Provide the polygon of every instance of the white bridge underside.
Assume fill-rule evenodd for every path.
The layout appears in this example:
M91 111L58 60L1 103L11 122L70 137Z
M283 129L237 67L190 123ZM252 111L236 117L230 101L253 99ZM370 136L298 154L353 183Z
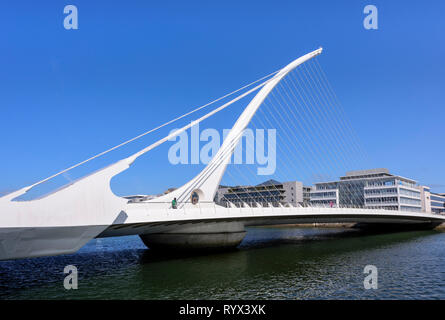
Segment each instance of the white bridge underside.
M34 184L23 188L0 198L0 260L24 258L51 255L74 253L90 240L99 237L134 235L139 234L144 241L144 237L153 234L202 234L245 233L244 227L277 224L327 222L355 222L409 225L438 224L445 221L445 216L425 213L414 213L398 211L342 208L268 207L234 207L226 208L213 203L214 196L235 148L241 137L243 131L267 96L284 77L304 62L322 53L321 48L295 60L277 72L268 80L219 107L193 122L134 154L41 198L28 201L17 201L18 198L36 186L109 151L107 151ZM127 199L117 196L111 191L110 182L113 177L128 169L137 158L223 109L259 88L261 88L244 110L225 139L221 147L206 167L195 177L174 191L151 200L139 203L129 203ZM199 194L199 200L197 204L190 203L191 194ZM177 209L172 209L171 201L177 199Z
M377 210L342 208L320 208L288 207L244 208L226 208L218 206L196 209L189 209L185 210L177 209L162 210L163 212L147 214L143 204L130 204L128 210L129 217L148 215L152 218L140 218L133 222L129 219L126 223L112 225L103 231L98 237L120 236L153 233L181 232L182 229L186 229L190 232L199 232L198 224L217 224L223 222L237 222L244 227L289 224L334 223L372 223L405 225L424 224L439 224L445 221L445 217L432 214L391 212L390 210ZM214 232L222 232L221 228L216 228Z
M90 240L94 238L134 235L167 234L212 234L231 233L243 231L245 227L287 224L336 223L352 223L404 225L408 226L425 225L435 226L445 221L444 217L432 214L392 212L388 210L376 210L341 208L312 208L280 207L252 208L225 208L217 205L183 210L179 209L150 210L145 203L130 204L120 215L125 222L118 221L110 226L104 225L92 225L61 227L7 228L0 228L0 256L4 259L21 258L74 253Z

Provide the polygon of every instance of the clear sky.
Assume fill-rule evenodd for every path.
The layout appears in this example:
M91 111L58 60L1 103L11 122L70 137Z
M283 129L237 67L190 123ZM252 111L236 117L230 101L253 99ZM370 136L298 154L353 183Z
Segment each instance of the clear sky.
M0 3L0 129L1 141L0 194L37 181L175 117L280 68L297 57L322 46L325 50L319 60L327 74L360 140L376 167L387 167L392 172L415 179L438 192L445 192L445 143L444 120L445 82L444 1L350 1L149 1L26 1L21 0ZM161 148L158 155L143 156L115 188L118 193L157 193L171 186L178 186L187 181L198 168L171 169L166 156L167 148ZM79 30L65 30L63 26L63 7L68 4L75 4L79 11ZM378 30L366 30L363 26L363 9L368 3L378 7ZM164 136L162 132L116 153L97 165L118 159ZM230 114L224 119L231 126L234 119Z

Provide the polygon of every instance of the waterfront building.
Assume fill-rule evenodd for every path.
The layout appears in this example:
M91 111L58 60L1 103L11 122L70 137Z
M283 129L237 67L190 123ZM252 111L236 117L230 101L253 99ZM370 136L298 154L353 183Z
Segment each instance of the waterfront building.
M125 196L123 197L129 200L129 203L134 203L147 201L161 196L169 193L177 189L175 188L169 188L161 194L153 195L131 195Z
M155 198L157 196L149 195L130 195L122 197L129 200L129 203L134 203L141 202Z
M422 186L420 187L421 197L421 211L423 212L430 213L432 212L431 207L431 201L430 197L431 197L430 187L426 186Z
M269 180L255 186L221 186L219 187L215 197L215 202L222 205L227 206L231 203L236 206L243 206L244 203L250 206L256 206L260 204L263 206L277 206L289 203L295 206L302 205L309 202L309 197L310 187L304 187L302 182L297 181L281 182L274 180Z
M347 172L345 176L341 177L339 181L321 182L317 183L311 192L310 203L313 206L352 207L360 207L372 209L380 209L410 211L418 212L422 211L421 188L416 181L411 179L389 173L388 169L380 169L360 170Z
M307 186L303 186L303 206L307 207L310 203L310 197L312 189L312 187Z
M445 214L445 195L443 192L442 194L436 193L432 193L431 191L430 200L430 205L431 211L432 213Z

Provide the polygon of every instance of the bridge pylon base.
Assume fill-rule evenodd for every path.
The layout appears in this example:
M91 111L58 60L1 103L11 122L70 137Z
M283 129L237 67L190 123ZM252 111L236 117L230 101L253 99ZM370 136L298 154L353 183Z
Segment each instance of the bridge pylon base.
M237 247L242 241L246 234L243 224L238 222L212 222L208 223L191 223L179 226L166 232L142 234L139 236L146 246L151 249L174 251L215 251L232 249Z

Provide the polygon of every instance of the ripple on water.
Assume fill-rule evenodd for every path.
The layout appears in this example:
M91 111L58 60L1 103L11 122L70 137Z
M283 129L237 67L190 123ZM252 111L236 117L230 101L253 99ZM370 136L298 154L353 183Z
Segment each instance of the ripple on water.
M160 255L146 249L138 237L126 237L94 240L90 242L76 254L63 256L0 262L0 299L7 299L170 299L445 299L445 249L443 245L445 233L430 231L393 233L389 234L364 234L354 230L282 227L278 228L249 228L246 238L237 250L223 253L190 256L180 255ZM63 288L63 268L69 264L77 266L79 273L79 290L68 290ZM364 290L363 285L363 268L370 264L378 266L378 290Z

